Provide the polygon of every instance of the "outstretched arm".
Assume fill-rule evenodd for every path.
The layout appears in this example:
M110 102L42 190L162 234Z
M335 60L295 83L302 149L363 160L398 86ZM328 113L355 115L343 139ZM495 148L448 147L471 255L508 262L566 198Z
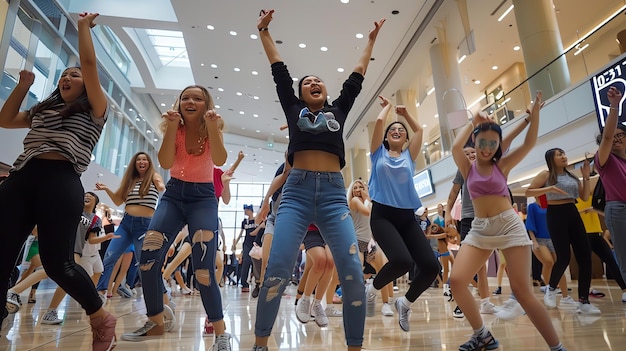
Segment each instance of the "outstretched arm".
M19 79L18 83L11 93L2 107L0 111L0 127L5 128L30 128L30 120L27 111L20 112L19 109L31 86L34 82L35 76L33 72L22 70L19 74Z
M359 73L364 76L367 70L370 61L373 48L375 42L379 31L385 21L384 18L374 23L375 28L371 30L368 37L368 41L358 62L356 66L353 71Z
M610 103L610 108L609 113L605 121L605 127L602 133L601 141L597 152L598 158L599 166L603 167L606 163L611 152L611 148L613 143L613 136L617 128L618 120L618 114L621 107L620 103L623 93L612 85L607 92L607 96Z
M99 79L97 67L97 61L90 30L95 26L94 20L100 14L94 13L82 13L78 21L78 42L81 70L88 99L93 111L93 116L97 118L103 118L108 104L106 97L102 89Z
M259 30L259 36L261 40L264 50L268 59L271 64L282 61L275 44L269 32L269 25L273 18L274 9L270 10L261 10L257 25L257 29Z
M372 139L370 145L370 152L373 153L379 148L382 143L384 139L383 123L388 114L391 109L391 105L388 99L382 96L378 96L381 100L380 104L383 108L377 117L372 135Z
M411 156L411 159L415 160L419 154L421 148L423 137L423 128L419 125L415 119L408 111L405 106L400 105L395 108L396 114L403 116L407 122L414 133L414 134L410 140L408 148Z

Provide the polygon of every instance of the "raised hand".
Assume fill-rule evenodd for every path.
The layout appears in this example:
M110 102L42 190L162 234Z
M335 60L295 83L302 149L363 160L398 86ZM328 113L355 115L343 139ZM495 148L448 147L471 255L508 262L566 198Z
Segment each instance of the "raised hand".
M163 113L161 117L166 119L169 122L176 122L178 123L182 118L182 116L178 111L174 110L169 110L164 113Z
M30 87L34 82L35 78L35 74L33 72L25 70L23 70L19 72L19 78L18 85Z
M92 28L96 25L95 22L95 18L99 16L99 14L97 13L91 13L86 12L79 14L80 19L79 17L78 24L86 22L88 23L90 28Z
M221 118L221 116L220 115L215 112L217 111L210 109L212 110L209 110L205 113L204 118L207 121L214 121L214 122Z
M401 116L407 116L408 112L405 106L403 105L397 105L395 109L395 113Z
M529 108L525 111L532 116L537 114L542 107L543 107L545 103L542 99L544 93L540 90L538 90L536 94L536 96L531 108Z
M245 157L245 155L243 151L239 151L238 155L238 159L241 160Z
M472 120L472 124L475 126L479 126L478 125L483 123L492 122L492 121L485 112L481 111L478 111L474 116Z
M611 107L615 107L619 109L620 107L620 102L622 98L622 92L614 86L611 86L607 92L607 97L610 103Z
M375 40L378 34L380 29L385 22L387 20L383 18L382 19L376 22L374 22L374 29L371 30L368 37L370 41L371 40Z
M257 24L257 28L260 30L262 28L267 28L272 20L274 11L273 9L269 10L262 9L260 12L259 17Z
M101 183L96 183L95 186L96 190L102 190L106 191L108 188L105 184Z

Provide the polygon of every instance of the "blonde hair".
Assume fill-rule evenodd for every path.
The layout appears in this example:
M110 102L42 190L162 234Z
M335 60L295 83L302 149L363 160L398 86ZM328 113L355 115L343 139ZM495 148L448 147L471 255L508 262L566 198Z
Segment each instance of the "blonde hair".
M176 100L173 106L173 110L181 114L181 119L180 123L178 127L184 126L184 118L182 112L180 108L180 101L185 91L194 88L200 89L202 93L206 103L206 109L204 112L215 109L215 105L212 97L207 88L199 85L190 85L183 89ZM160 123L159 128L162 133L165 134L167 127L167 120L165 120ZM206 130L206 123L203 117L201 120L200 130ZM221 129L223 128L223 124Z
M361 183L365 189L367 187L366 183L363 180L359 179L354 179L356 180L352 181L347 191L347 200L349 204L354 196L353 193L353 191L354 185L357 183Z

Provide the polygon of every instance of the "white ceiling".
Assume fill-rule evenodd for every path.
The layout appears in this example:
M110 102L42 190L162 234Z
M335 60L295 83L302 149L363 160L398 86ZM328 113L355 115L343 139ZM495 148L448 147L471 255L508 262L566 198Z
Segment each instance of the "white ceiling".
M390 97L398 90L415 90L422 101L417 113L420 124L426 124L425 136L437 123L435 94L426 97L426 90L432 86L429 49L433 42L437 42L436 26L445 26L449 42L459 43L464 35L456 0L353 0L346 4L336 0L304 0L251 2L247 0L216 0L200 1L178 0L138 0L132 2L132 11L122 11L119 5L130 6L127 1L115 0L104 2L88 0L80 2L82 10L101 12L99 23L108 25L123 40L140 72L140 80L130 81L136 94L149 94L157 107L162 111L172 104L181 88L192 83L208 86L228 127L225 139L230 155L228 165L234 161L239 150L243 150L247 156L236 173L237 181L270 181L287 145L286 132L278 130L285 122L276 95L268 62L258 39L251 39L250 35L257 34L256 25L260 6L276 10L270 29L273 39L283 41L277 45L280 53L295 78L314 73L326 82L331 101L337 96L342 83L356 64L374 21L384 17L387 21L379 34L361 93L354 106L345 129L350 130L359 119L345 146L366 148L368 144L366 123L374 119L379 110L376 100L377 93ZM514 63L523 61L522 52L511 49L519 43L514 13L510 13L501 23L496 20L512 4L511 0L467 0L470 26L474 31L477 50L460 64L463 93L468 104L480 98L484 87ZM193 75L179 75L186 79L158 78L159 72L150 68L132 36L124 34L125 28L142 28L179 30L183 32ZM623 5L623 1L601 0L553 0L564 48L616 9ZM274 148L267 147L268 138L274 138ZM421 33L415 42L410 41L416 32ZM154 116L152 124L157 125L159 116ZM357 39L356 33L363 33L364 39ZM429 12L436 9L435 15L429 18ZM325 53L319 49L323 46L329 48ZM472 80L480 80L481 84L474 84ZM299 48L300 43L306 44L306 48ZM215 30L206 29L211 24ZM337 68L346 69L342 74Z

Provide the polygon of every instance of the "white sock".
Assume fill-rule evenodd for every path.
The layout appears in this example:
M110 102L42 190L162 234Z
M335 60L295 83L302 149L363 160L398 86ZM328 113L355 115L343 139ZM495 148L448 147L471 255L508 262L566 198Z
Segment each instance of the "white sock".
M309 296L303 295L301 299L301 300L305 300L309 301L311 298L310 294Z
M488 296L487 298L481 299L481 304L483 304L490 303L490 299Z
M321 305L321 299L315 299L314 302L314 304L318 304Z

